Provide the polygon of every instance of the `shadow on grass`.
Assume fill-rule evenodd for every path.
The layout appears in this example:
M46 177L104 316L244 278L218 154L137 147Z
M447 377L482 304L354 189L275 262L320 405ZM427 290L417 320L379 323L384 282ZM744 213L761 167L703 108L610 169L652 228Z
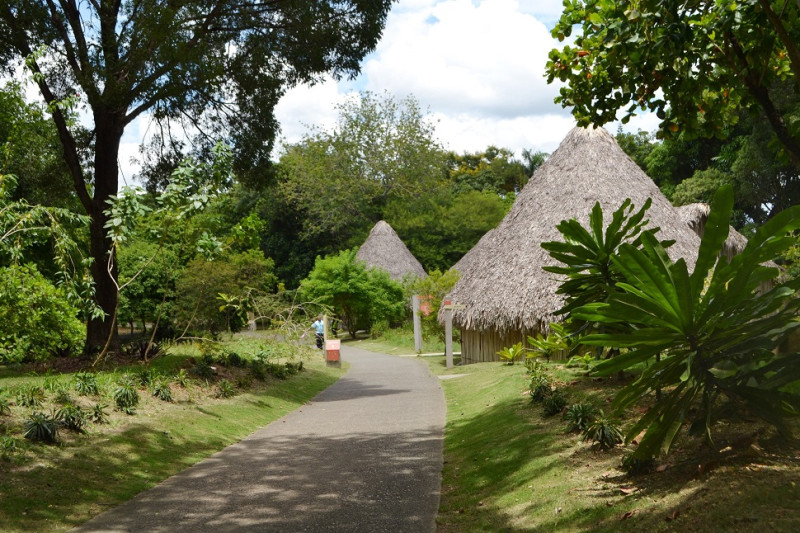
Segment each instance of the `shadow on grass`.
M726 454L704 450L698 440L686 442L683 454L672 453L665 471L630 477L618 469L624 451L599 452L580 442L577 436L564 433L564 423L560 417L544 418L527 401L507 399L485 408L473 417L449 422L446 433L444 476L439 521L440 531L688 531L715 532L740 531L796 531L800 517L800 454L794 444L776 440L740 443ZM729 443L719 439L719 449Z

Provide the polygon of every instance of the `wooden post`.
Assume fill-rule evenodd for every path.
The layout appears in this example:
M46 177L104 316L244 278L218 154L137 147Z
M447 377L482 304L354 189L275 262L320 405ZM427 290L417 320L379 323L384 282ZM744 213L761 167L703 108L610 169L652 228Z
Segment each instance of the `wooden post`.
M418 354L422 352L422 333L421 328L420 305L420 299L418 295L412 295L412 302L413 323L414 331L414 342L415 350Z
M323 338L323 342L328 340L329 336L328 321L328 316L325 314L323 314L323 323L324 327Z
M443 303L444 310L445 330L445 345L446 367L448 369L454 368L453 359L452 324L453 309L452 308L452 302L446 299Z

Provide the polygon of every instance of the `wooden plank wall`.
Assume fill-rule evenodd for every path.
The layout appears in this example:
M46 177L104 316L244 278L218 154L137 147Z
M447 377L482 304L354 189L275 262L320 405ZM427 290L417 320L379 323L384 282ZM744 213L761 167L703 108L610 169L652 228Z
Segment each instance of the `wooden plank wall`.
M501 333L494 330L484 331L467 330L461 329L461 360L464 365L473 363L499 361L498 351L520 342L527 348L531 347L526 338L535 332L516 331ZM552 360L566 360L566 353L562 353Z

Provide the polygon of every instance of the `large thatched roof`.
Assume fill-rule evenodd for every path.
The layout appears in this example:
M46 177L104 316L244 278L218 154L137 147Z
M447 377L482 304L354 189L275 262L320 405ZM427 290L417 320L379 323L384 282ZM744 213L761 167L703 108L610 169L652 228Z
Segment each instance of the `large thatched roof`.
M706 224L710 211L709 205L704 203L695 203L677 207L681 220L686 223L701 239L704 233ZM729 234L723 246L721 253L730 260L733 256L741 252L747 245L747 238L742 235L731 226L729 229Z
M401 281L404 277L411 275L422 278L426 276L424 269L420 263L408 249L390 225L384 221L379 221L372 229L368 237L358 251L356 257L366 263L368 267L376 267L385 270L395 281Z
M555 294L560 282L556 275L541 270L543 266L555 263L539 245L543 242L563 239L555 226L563 219L575 218L586 226L592 206L599 200L607 222L626 197L630 198L637 209L649 198L653 200L648 214L651 226L660 226L660 239L672 239L677 242L670 250L670 256L686 258L688 264L693 267L699 245L699 237L680 219L676 210L647 176L622 150L611 135L603 129L574 128L560 146L534 174L519 195L507 216L456 264L461 276L450 295L453 303L465 307L454 310L454 326L465 329L510 331L545 329L553 317L553 313L563 305L562 296Z

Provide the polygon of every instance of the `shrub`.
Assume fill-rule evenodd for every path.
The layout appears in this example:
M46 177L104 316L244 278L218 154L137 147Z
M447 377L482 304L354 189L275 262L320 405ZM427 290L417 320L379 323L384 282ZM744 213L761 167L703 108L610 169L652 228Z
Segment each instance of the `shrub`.
M584 434L584 440L591 440L594 446L603 450L610 449L622 443L623 439L622 433L618 427L600 411L600 415L587 428Z
M241 389L245 390L250 388L253 383L253 379L254 379L252 375L241 375L236 378L236 386Z
M552 389L547 377L543 375L536 375L531 379L530 394L533 401L541 403L552 394Z
M202 379L209 379L213 378L215 372L213 368L209 362L208 363L205 357L197 362L194 369L195 373Z
M236 394L236 390L234 386L231 382L226 379L221 379L217 385L218 389L217 397L222 398L230 398Z
M116 405L117 409L128 414L133 414L140 400L135 379L131 376L126 375L118 382L113 394L113 398Z
M165 354L164 350L160 343L156 342L151 343L147 340L142 340L138 341L134 341L126 345L123 349L126 355L131 358L146 361L156 358Z
M55 355L79 351L84 338L85 328L78 318L79 310L69 303L63 290L57 288L32 266L14 266L0 268L0 340L0 363L16 363L35 360L42 360Z
M625 455L622 460L621 465L623 470L629 474L634 475L646 473L652 470L655 462L653 457L641 457L636 454L636 451Z
M61 425L69 429L79 432L83 432L83 428L87 421L87 416L83 409L78 406L71 404L67 404L55 412L55 419L59 421Z
M16 400L18 405L24 407L39 407L42 405L44 398L44 391L39 387L31 384L29 385L24 385L17 391Z
M544 414L547 416L553 416L562 412L568 403L568 401L562 390L558 389L554 389L542 402Z
M163 401L172 403L173 399L169 382L166 378L160 377L153 383L152 394L155 397Z
M16 438L9 436L2 436L0 439L0 458L4 459L8 459L12 454L19 452L22 448L21 444Z
M155 376L155 372L150 369L146 367L138 369L135 373L136 380L140 386L145 387L149 386L153 380Z
M75 389L78 393L78 394L86 396L99 394L99 389L95 373L89 372L79 372L74 376L75 384Z
M10 413L10 403L7 397L1 394L0 395L0 415L2 415Z
M570 406L565 413L565 418L568 423L568 431L577 431L584 432L592 422L594 422L598 412L597 408L593 405L589 403L578 403Z
M267 370L266 363L260 360L251 360L251 366L250 370L254 378L262 381L267 378Z
M97 403L91 409L87 416L90 421L97 424L103 424L108 422L108 415L106 411L107 405L105 404Z
M60 424L58 420L43 413L39 412L33 412L24 422L24 431L23 435L26 439L39 442L52 443L56 442L58 438L58 428Z
M180 369L175 376L175 381L180 387L187 388L190 379L186 369Z
M230 352L227 357L227 359L229 366L237 368L242 368L247 366L247 361L241 357L238 353L234 352Z
M55 394L53 400L56 403L60 405L64 405L73 403L72 399L70 396L69 392L65 387L61 387L55 391Z

